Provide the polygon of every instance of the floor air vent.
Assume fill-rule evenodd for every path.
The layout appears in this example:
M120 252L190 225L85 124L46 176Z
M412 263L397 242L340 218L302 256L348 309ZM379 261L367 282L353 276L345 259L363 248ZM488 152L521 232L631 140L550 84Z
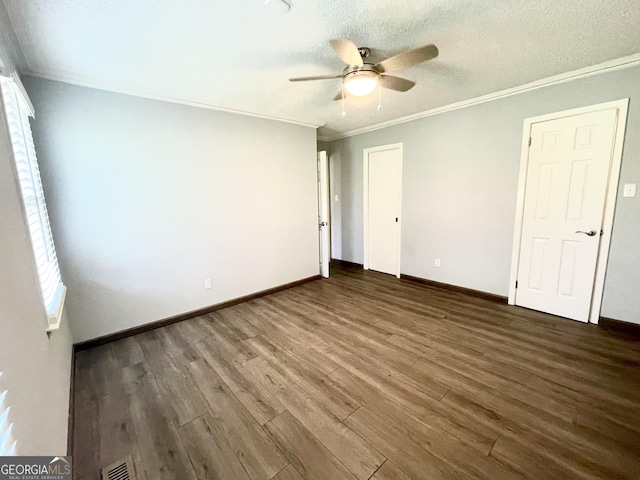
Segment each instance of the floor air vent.
M131 460L130 456L125 458L106 467L102 469L102 480L136 480L135 474L132 468Z

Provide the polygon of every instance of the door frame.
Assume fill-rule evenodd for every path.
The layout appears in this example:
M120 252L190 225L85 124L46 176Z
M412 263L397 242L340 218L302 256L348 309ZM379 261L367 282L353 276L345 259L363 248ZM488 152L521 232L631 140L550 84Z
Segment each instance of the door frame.
M400 278L401 243L402 205L402 188L403 148L403 142L375 147L367 148L363 149L363 234L364 238L363 245L363 268L369 271L369 215L368 211L369 191L369 181L368 183L369 171L368 158L370 153L398 149L400 154L399 166L400 172L400 184L398 206L399 204L397 234L397 266L396 277Z
M322 150L317 153L318 216L319 230L319 254L320 274L325 278L330 278L331 242L331 235L330 228L331 222L330 209L331 205L330 201L329 182L329 156L327 150ZM323 208L326 208L326 225L321 226ZM325 232L321 228L326 228Z
M528 118L524 120L516 207L508 301L509 305L515 305L517 292L516 283L519 267L519 263L526 183L529 157L529 141L532 124L616 108L617 112L613 149L610 161L609 174L604 212L601 227L603 233L600 237L600 241L589 318L589 323L597 324L599 322L606 270L608 259L618 187L627 117L629 98L617 100Z

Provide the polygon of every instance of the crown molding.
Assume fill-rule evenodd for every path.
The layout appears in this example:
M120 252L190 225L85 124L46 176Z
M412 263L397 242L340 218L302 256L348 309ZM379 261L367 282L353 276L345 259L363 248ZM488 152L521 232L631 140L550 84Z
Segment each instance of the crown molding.
M47 74L26 69L21 74L49 80L94 89L136 97L205 109L218 111L257 118L302 126L316 129L321 125L291 119L230 108L173 97L159 95L152 92L141 89L130 88L105 82L85 79L71 75Z
M619 70L632 67L640 64L640 53L631 55L558 75L549 77L522 85L458 102L379 123L355 129L333 136L317 135L318 140L325 141L332 141L386 128L391 126L409 122L423 118L496 100L520 94L554 85L572 81L600 74L606 72Z
M0 39L3 39L9 55L11 59L3 59L7 62L12 62L19 71L27 67L26 57L16 27L15 15L9 3L5 0L0 0Z
M554 85L568 82L608 72L640 65L640 53L635 54L539 80L515 87L488 94L379 123L347 131L333 136L317 135L317 140L328 142L386 128L392 126L451 111L461 109ZM140 89L135 89L98 81L90 80L70 75L47 74L26 69L21 73L39 78L100 90L154 100L258 118L318 129L321 125L274 116L198 102L180 98L164 96Z

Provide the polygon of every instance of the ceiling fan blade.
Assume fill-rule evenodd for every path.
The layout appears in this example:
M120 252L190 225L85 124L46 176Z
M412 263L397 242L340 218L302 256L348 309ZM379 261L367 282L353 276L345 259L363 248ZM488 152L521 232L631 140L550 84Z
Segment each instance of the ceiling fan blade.
M320 80L335 79L340 78L343 76L341 75L334 75L330 76L318 76L306 77L290 78L289 81L292 82L311 81Z
M343 93L342 91L338 93L333 99L335 101L341 100L343 97Z
M415 82L399 77L387 75L381 75L381 85L385 88L401 92L405 92L413 88L416 84Z
M437 57L439 53L438 48L434 45L429 45L422 47L399 54L389 58L375 65L375 68L381 73L394 71L413 66L431 59Z
M356 45L352 42L348 40L338 39L334 39L329 42L331 46L339 57L345 64L350 65L363 66L363 61L361 56Z

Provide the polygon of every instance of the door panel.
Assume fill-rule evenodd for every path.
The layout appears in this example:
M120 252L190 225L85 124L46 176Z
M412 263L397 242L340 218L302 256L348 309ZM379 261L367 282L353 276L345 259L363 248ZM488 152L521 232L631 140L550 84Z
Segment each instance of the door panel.
M401 189L401 152L399 148L369 152L368 157L368 263L369 269L385 273L396 275L398 270L399 235L398 234L399 224Z
M515 304L586 322L589 316L600 238L614 138L617 109L603 111L574 116L533 124L531 128L531 145L529 153L516 298ZM598 233L591 236L579 232L588 232L592 230Z
M571 177L570 175L568 202L566 220L578 220L582 218L583 201L586 187L586 181L588 177L589 164L585 161L577 161L572 164Z
M549 239L545 238L533 238L533 244L531 250L531 255L528 287L533 290L541 291L542 286L542 275L545 268L544 264L545 262L545 248Z
M318 214L319 234L320 256L320 274L327 279L330 275L330 246L329 205L329 192L328 165L327 154L325 150L318 153Z

